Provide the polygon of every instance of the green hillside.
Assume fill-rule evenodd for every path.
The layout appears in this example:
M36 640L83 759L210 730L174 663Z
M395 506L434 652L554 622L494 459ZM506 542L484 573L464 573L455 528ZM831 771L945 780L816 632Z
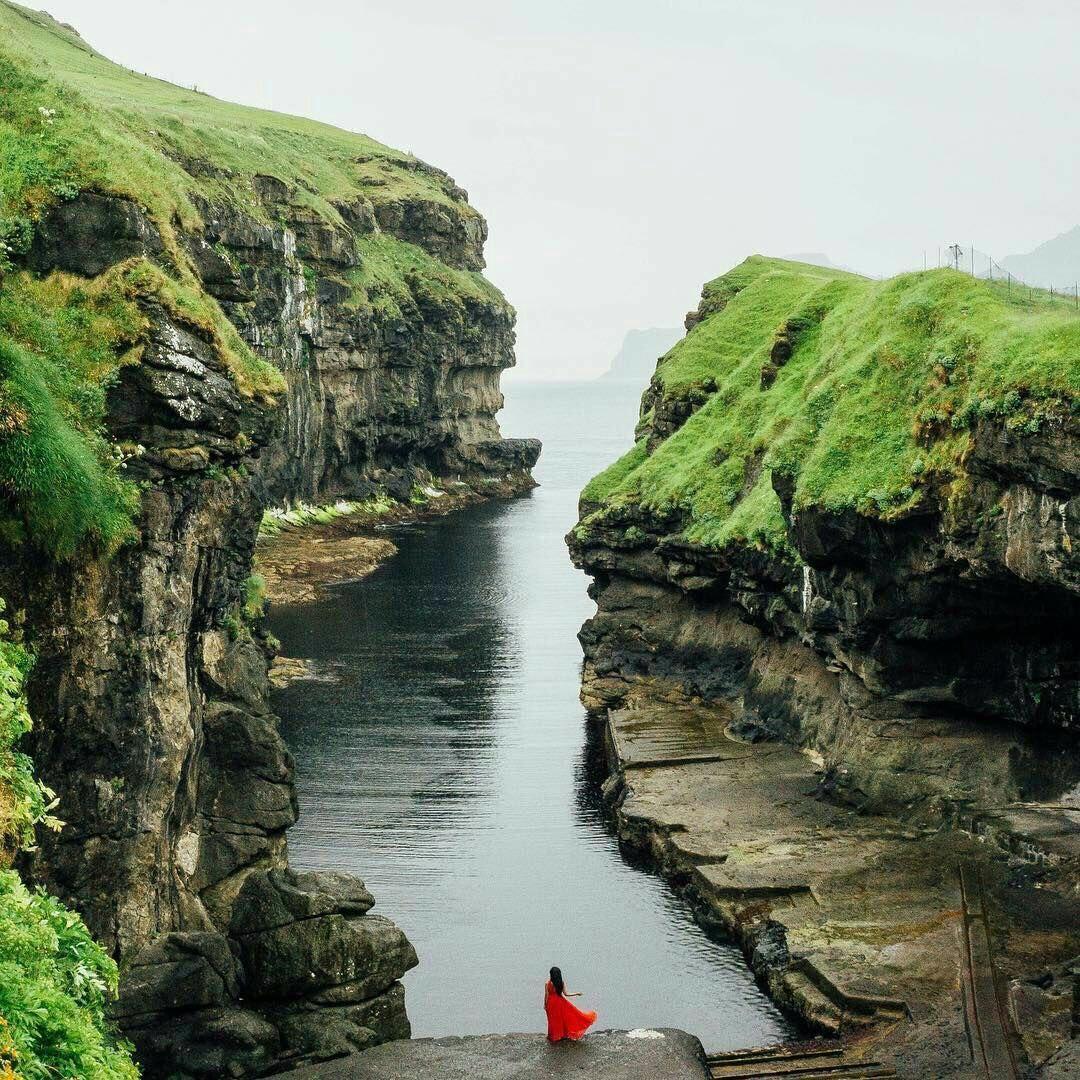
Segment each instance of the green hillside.
M167 233L174 213L185 228L199 219L189 197L194 193L238 205L257 217L264 213L250 183L252 175L268 174L297 187L299 199L330 220L340 220L332 203L364 194L375 203L412 195L438 202L451 202L441 185L412 158L363 135L346 132L316 121L237 105L128 70L106 59L70 30L45 15L5 1L0 2L0 48L3 52L5 97L0 102L0 131L3 135L3 213L32 212L47 195L87 186L131 196L144 203Z
M8 543L27 541L54 555L68 556L86 542L107 553L130 537L137 492L123 477L121 453L103 434L106 389L123 363L138 363L148 324L141 311L149 298L210 339L242 395L269 401L284 387L280 373L251 353L212 298L205 293L177 236L200 226L200 205L229 205L267 222L267 205L256 196L255 177L269 174L288 185L292 205L333 225L343 224L337 207L363 197L374 207L407 199L449 206L460 221L480 220L444 175L374 140L313 121L235 105L128 70L102 57L72 30L37 12L0 0L0 538ZM44 281L18 269L39 221L52 205L86 190L129 197L143 206L160 230L166 249L162 267L137 259L113 268L91 283L56 273ZM352 303L375 318L398 319L414 296L456 312L462 324L467 303L505 307L505 299L478 273L448 266L427 252L385 233L359 236L356 246L357 265L340 283L352 291Z
M776 470L794 479L796 509L812 505L893 517L914 507L931 484L946 487L957 480L974 421L991 416L1021 434L1034 432L1055 413L1076 408L1080 395L1080 318L1072 306L945 269L878 280L755 255L705 287L701 309L704 319L662 359L656 375L663 398L705 401L682 427L648 454L644 440L589 484L582 496L588 514L581 527L619 516L629 504L659 515L680 514L688 540L712 547L748 542L775 548L785 547L785 529L771 479ZM779 338L789 343L790 359L771 369L772 383L762 376ZM641 429L647 432L652 415L645 414Z

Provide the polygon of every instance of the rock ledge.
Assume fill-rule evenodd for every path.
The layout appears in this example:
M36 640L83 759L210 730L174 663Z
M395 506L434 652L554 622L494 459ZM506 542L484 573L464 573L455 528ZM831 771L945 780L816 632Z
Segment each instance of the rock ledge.
M704 1080L708 1075L701 1043L693 1036L674 1028L654 1031L602 1031L587 1036L580 1043L549 1044L543 1035L522 1033L389 1042L363 1053L293 1073L304 1080L395 1080L407 1076L424 1077L428 1080L550 1080L557 1077L587 1080Z

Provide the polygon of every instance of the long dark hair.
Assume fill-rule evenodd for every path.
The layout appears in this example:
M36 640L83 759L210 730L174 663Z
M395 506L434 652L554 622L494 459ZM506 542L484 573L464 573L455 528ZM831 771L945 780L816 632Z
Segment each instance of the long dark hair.
M564 990L564 980L560 968L554 965L549 972L552 985L556 993L562 997Z

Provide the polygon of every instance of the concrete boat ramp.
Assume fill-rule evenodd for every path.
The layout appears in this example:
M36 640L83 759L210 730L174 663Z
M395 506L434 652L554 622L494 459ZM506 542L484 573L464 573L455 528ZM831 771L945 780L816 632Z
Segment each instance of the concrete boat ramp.
M603 786L623 841L643 854L695 902L704 919L736 940L773 999L841 1047L796 1060L784 1049L710 1058L715 1080L787 1075L811 1078L897 1075L914 1080L1016 1080L1025 1056L1043 1078L1073 1076L1080 1046L1072 1027L1080 967L1075 868L1080 865L1080 810L1070 802L969 808L966 827L876 815L826 797L821 758L781 742L733 739L727 709L644 700L635 707L608 712L606 732L613 776Z

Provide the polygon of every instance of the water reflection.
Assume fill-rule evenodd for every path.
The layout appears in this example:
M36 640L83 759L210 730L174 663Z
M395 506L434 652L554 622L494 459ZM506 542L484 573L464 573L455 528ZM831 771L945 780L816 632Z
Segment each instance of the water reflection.
M330 669L336 680L292 684L275 701L286 721L285 734L300 765L301 779L311 775L317 789L301 782L305 819L293 835L294 849L311 868L337 866L341 843L398 856L407 842L420 854L438 843L433 833L454 826L456 814L476 814L475 805L492 795L497 761L492 751L497 684L508 676L509 632L496 610L498 560L481 544L460 542L471 531L461 517L446 519L444 543L432 546L417 530L398 530L399 557L363 585L336 589L327 601L275 611L274 627L290 654L303 655ZM355 812L361 795L365 812Z
M598 795L598 760L585 739L584 715L577 698L581 659L575 632L592 610L584 577L570 566L561 539L576 517L576 493L591 473L628 443L636 394L609 389L549 387L510 394L504 430L545 438L539 489L528 498L490 505L393 534L401 554L366 581L341 587L316 605L277 610L271 621L288 654L339 666L342 681L294 683L275 700L296 759L302 816L289 841L295 866L349 869L366 879L384 912L402 924L417 947L422 966L407 977L409 1009L416 1035L540 1029L540 991L547 967L557 962L601 1015L601 1026L680 1026L718 1049L774 1041L789 1029L753 983L736 951L709 940L663 883L626 865L603 818Z

